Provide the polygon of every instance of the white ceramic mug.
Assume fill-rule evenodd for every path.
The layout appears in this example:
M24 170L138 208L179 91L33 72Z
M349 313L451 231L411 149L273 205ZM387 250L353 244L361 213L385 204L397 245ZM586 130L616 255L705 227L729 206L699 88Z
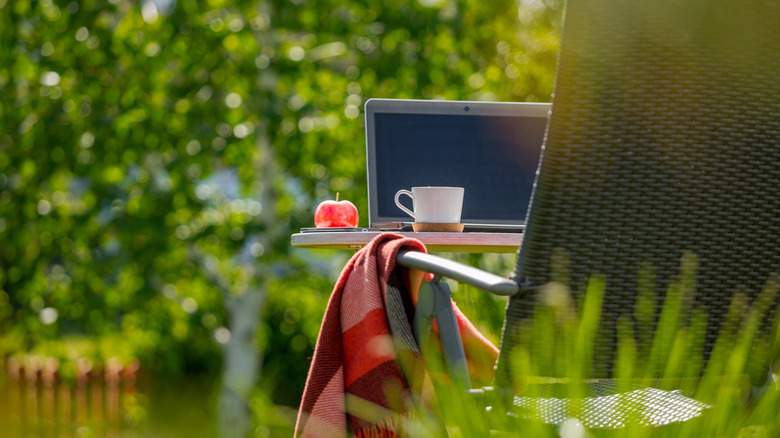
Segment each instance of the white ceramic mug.
M460 223L464 192L464 188L460 187L413 187L411 191L407 190L399 190L395 196L395 202L398 207L413 218L418 223ZM400 199L401 195L406 195L412 198L414 209L410 210L401 204Z

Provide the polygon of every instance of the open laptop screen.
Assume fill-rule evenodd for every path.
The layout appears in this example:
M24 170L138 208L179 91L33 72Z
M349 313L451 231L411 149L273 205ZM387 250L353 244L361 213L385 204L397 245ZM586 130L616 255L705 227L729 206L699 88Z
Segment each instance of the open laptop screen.
M392 101L383 100L380 105L367 105L367 135L373 137L369 139L368 161L370 222L372 226L413 221L395 206L394 195L399 190L419 186L457 186L465 188L462 223L519 226L524 223L543 141L549 104L419 101ZM405 110L394 106L404 106L404 102L409 106Z

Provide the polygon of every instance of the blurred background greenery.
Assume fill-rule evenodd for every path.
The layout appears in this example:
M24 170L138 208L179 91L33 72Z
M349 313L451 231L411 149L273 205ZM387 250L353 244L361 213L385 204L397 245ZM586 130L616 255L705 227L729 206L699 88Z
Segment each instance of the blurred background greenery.
M99 364L116 357L126 364L138 361L147 385L147 411L173 395L190 401L189 414L164 414L168 421L196 425L216 417L216 399L231 394L252 411L251 431L259 436L290 432L327 300L348 252L292 249L289 235L311 224L315 206L339 192L367 215L363 103L370 97L512 101L551 101L564 0L459 0L359 1L351 0L65 1L0 0L0 358L54 357L64 378L76 372L71 364L85 357ZM463 288L455 294L459 305L491 339L498 340L504 302ZM514 261L512 256L459 256L473 264L506 274Z

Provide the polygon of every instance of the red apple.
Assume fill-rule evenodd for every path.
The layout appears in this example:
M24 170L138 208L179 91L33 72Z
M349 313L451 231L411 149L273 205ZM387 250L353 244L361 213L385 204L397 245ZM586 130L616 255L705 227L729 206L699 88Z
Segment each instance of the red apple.
M314 220L316 228L337 227L358 227L358 211L354 204L346 200L338 201L338 194L337 192L336 201L328 200L321 202L316 209L314 216Z

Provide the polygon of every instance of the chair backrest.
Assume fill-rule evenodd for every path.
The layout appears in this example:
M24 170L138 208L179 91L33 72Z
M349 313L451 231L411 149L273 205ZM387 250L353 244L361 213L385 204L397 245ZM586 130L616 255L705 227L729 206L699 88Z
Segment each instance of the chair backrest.
M567 5L553 104L542 158L515 274L525 291L508 304L496 379L498 385L506 384L513 350L521 343L533 317L539 288L551 280L551 259L560 253L568 262L567 276L576 301L591 274L599 274L607 281L591 377L609 377L615 356L615 324L623 314L636 324L637 291L643 288L640 271L647 269L656 292L653 321L657 321L667 288L679 277L682 255L692 253L697 261L693 306L707 313L704 357L706 361L736 289L751 303L773 273L780 269L780 2L765 0L745 2L726 0L571 0ZM548 370L560 369L551 356Z

